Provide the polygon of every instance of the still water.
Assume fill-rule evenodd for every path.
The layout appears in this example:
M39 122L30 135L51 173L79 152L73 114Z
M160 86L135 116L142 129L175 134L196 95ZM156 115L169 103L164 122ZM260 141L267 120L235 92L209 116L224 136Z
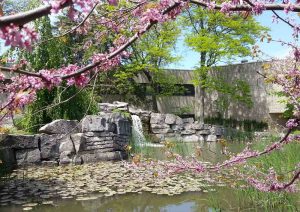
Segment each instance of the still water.
M83 211L94 212L132 212L178 212L192 212L235 211L300 211L300 201L299 194L290 195L293 200L293 206L286 205L281 208L266 209L261 206L255 206L246 195L241 195L242 192L228 187L215 187L215 191L189 192L171 196L154 194L150 192L139 192L113 195L108 197L98 193L92 193L84 196L89 198L80 200L72 199L49 199L47 205L43 205L43 202L39 202L39 205L32 207L31 211L48 212L79 212ZM214 163L224 161L227 157L221 154L221 146L217 143L201 144L202 153L200 159L205 161L209 161ZM146 147L141 150L141 154L145 157L152 157L158 159L166 159L162 149L157 147ZM199 146L199 143L184 143L174 148L174 151L184 155L190 155L195 153L195 149ZM21 211L27 207L20 205L9 205L0 207L0 211L13 212ZM230 144L229 142L228 146L231 152L239 152L246 146L242 143L238 143Z

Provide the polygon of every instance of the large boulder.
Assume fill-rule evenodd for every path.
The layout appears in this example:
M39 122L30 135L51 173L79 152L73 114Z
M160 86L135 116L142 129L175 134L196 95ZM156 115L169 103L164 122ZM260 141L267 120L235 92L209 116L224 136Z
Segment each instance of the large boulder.
M39 131L40 133L51 134L63 134L74 133L78 133L80 128L79 126L79 122L76 120L70 120L58 119L40 128Z

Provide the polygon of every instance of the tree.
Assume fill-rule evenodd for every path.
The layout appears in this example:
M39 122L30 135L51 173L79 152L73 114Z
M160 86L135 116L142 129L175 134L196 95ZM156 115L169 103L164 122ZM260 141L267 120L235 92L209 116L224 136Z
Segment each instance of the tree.
M93 100L92 93L88 89L84 90L80 90L73 85L69 86L67 84L63 84L51 90L45 89L38 91L36 100L25 109L25 117L16 125L21 125L26 131L33 132L37 132L40 127L56 119L75 119L80 120L85 114L89 114L96 110L95 102ZM41 44L31 52L25 52L22 56L22 52L20 52L20 59L26 59L30 65L35 70L59 68L60 66L69 64L74 62L74 53L73 55L75 40L71 36L67 35L57 40L50 40ZM46 16L35 22L35 26L38 30L42 40L53 39L53 28L51 25L49 17Z
M197 115L203 123L205 116L205 106L204 102L207 89L213 90L230 95L232 99L242 101L250 106L251 104L251 97L249 94L249 85L248 88L244 82L237 81L235 85L225 85L226 83L220 79L210 77L209 72L213 66L223 61L229 62L238 58L251 55L251 48L255 43L256 39L260 37L267 29L254 20L252 16L245 17L239 13L228 16L220 12L207 10L194 6L187 10L182 19L182 24L186 29L185 42L189 47L200 54L199 66L196 70L196 76L194 83L199 86L200 94L198 98L197 97L199 107ZM238 90L242 92L237 92Z
M160 26L156 26L148 33L136 43L132 45L130 49L131 55L125 62L123 67L117 75L124 81L127 80L123 77L129 72L130 72L136 76L141 73L147 78L149 85L147 93L151 95L152 104L152 108L154 111L158 111L157 100L157 96L167 96L176 93L181 92L182 88L175 85L179 84L179 80L172 76L166 74L163 68L167 65L180 59L172 54L172 50L174 50L180 31L178 27L176 22L166 22ZM132 77L129 73L129 78L133 78Z
M177 1L169 0L164 0L157 2L132 1L119 3L115 0L108 0L109 4L116 6L115 10L111 10L107 20L104 23L99 20L99 24L103 24L110 31L112 24L116 29L117 33L121 32L130 23L130 33L124 38L117 38L108 52L97 53L93 55L87 63L71 64L67 66L49 70L35 70L34 72L28 69L26 62L22 61L11 68L1 67L1 72L11 72L12 71L19 75L13 78L13 83L1 87L1 93L6 92L10 92L7 102L3 103L0 108L2 115L1 120L6 117L14 113L17 109L34 101L36 96L36 92L45 88L52 89L64 83L71 85L87 86L90 81L88 76L104 71L108 71L113 69L120 65L123 57L126 56L126 49L135 42L144 34L150 30L154 25L174 19L190 4L194 4L208 9L219 10L224 13L230 15L238 11L245 11L252 14L259 15L268 10L272 11L277 19L279 19L290 26L294 29L294 37L297 38L300 31L299 24L295 23L292 19L285 19L275 12L282 9L286 12L300 12L300 2L266 3L263 1L230 1L219 4L215 2L195 0L186 1L182 0ZM83 27L80 32L84 33L89 30L90 24L88 20L94 9L99 4L98 0L66 0L52 1L50 0L48 5L31 10L25 13L21 13L10 16L0 17L0 38L5 39L5 44L20 48L32 49L33 45L38 39L37 32L28 24L34 20L52 13L56 13L68 7L68 16L78 24L75 28L66 33L74 32L78 28ZM282 148L286 144L294 140L299 140L299 136L294 136L290 133L300 125L300 107L298 107L298 99L300 91L298 76L300 72L298 66L300 59L300 49L298 45L290 42L286 43L282 42L283 45L287 45L293 47L293 68L288 70L274 82L282 86L285 93L290 97L291 103L296 105L295 118L289 120L286 125L288 130L285 136L279 141L268 146L261 152L251 150L247 148L242 152L226 161L209 168L204 164L199 161L183 161L182 158L177 158L177 163L172 163L170 166L176 170L192 170L197 172L212 171L220 170L221 168L243 163L248 159L265 155ZM290 181L285 183L279 182L273 170L265 177L266 181L260 181L252 178L247 180L250 184L263 191L276 191L281 190L292 191L292 187L299 178L300 174L299 166L297 166ZM5 80L5 75L0 73L0 81ZM99 7L105 3L100 2Z

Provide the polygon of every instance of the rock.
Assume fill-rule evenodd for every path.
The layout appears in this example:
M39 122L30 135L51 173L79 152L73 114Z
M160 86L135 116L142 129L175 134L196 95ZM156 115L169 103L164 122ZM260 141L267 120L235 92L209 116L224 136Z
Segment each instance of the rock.
M203 129L204 124L202 123L200 123L196 121L193 125L192 128L192 129L196 130L200 130Z
M170 126L167 124L151 124L151 129L170 129Z
M201 142L205 141L204 137L202 135L198 135L199 141Z
M153 128L155 129L151 129L152 133L157 134L162 134L171 133L174 131L170 128L166 128L160 129Z
M211 127L212 126L208 124L204 124L203 127L204 130L209 130Z
M59 158L59 148L61 140L63 140L65 136L63 135L48 135L44 134L40 136L40 143L41 159L44 160L58 160Z
M97 150L93 151L93 152L81 155L81 156L83 163L88 163L100 161L117 160L122 160L127 158L127 154L123 152L118 151L112 152L104 152Z
M7 135L3 141L1 141L0 145L1 147L17 149L29 149L38 148L38 140L39 136L33 135Z
M100 115L90 115L83 118L82 123L82 132L102 132L107 131L111 132L115 134L126 135L130 135L131 133L131 125L128 119L122 116L122 114L118 113L100 113Z
M42 161L42 166L52 167L57 166L59 165L58 161Z
M83 161L81 156L77 155L75 155L75 157L73 159L72 163L75 165L79 165L83 164Z
M184 135L189 135L197 133L196 132L196 131L191 129L189 130L185 130L181 131L181 134Z
M193 128L194 124L192 123L186 123L182 126L184 126L184 129L189 130L193 130Z
M166 114L165 121L166 124L171 124L169 125L174 124L176 123L176 120L177 116L173 114Z
M206 141L209 142L216 142L217 140L217 136L215 135L208 135Z
M77 153L83 150L84 148L85 141L86 139L83 135L83 133L78 133L74 134L70 134L72 135L70 136L72 141L75 148L75 152Z
M111 116L110 120L110 124L109 126L114 129L113 131L109 129L109 131L119 135L131 135L131 125L130 121L126 118L121 115L123 114L117 113L113 113Z
M171 125L171 129L175 131L180 131L184 129L183 125L179 125L175 124L177 125Z
M60 145L59 146L59 153L65 152L68 151L74 153L75 153L75 147L72 140L71 140L70 136L65 136L61 141Z
M221 127L219 126L212 126L210 130L211 134L218 135L216 136L221 136L223 133L223 131Z
M182 119L183 123L194 123L194 118L184 118Z
M199 137L196 135L189 135L187 136L183 136L182 140L184 141L182 142L198 142L199 141Z
M69 151L65 151L61 153L60 156L59 165L66 165L71 164L73 160L74 152Z
M0 148L0 159L3 163L4 164L9 165L7 166L12 166L16 164L17 164L16 158L15 157L14 150L11 148Z
M150 124L163 124L165 120L165 114L155 113L151 113Z
M127 112L129 111L128 104L129 103L123 102L114 101L111 105L111 103L100 103L99 102L98 107L101 112L114 112L118 110L121 111L127 111Z
M89 116L85 116L82 120L82 132L102 132L106 130L107 128L107 122L108 116L105 117L104 115L87 115Z
M30 149L16 150L15 155L16 153L17 166L23 165L37 164L41 163L41 157L39 149L35 148L37 149Z
M56 120L40 128L39 131L40 133L51 134L61 134L74 133L78 133L80 128L79 123L77 120L68 120L58 119L60 120Z
M210 130L206 129L207 130L201 130L196 133L199 135L209 135L210 134Z
M183 125L183 121L182 118L181 118L177 116L176 119L176 125Z

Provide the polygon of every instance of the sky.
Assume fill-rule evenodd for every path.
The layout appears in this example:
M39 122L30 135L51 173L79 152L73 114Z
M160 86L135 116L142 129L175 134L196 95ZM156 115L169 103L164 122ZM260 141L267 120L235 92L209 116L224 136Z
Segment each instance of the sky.
M182 35L178 41L176 45L176 50L175 48L174 54L181 57L181 58L178 62L170 64L165 68L178 69L193 69L197 66L199 59L199 53L195 52L190 49L184 44L184 39ZM287 42L292 41L292 29L286 24L280 21L278 24L272 22L272 13L268 11L261 15L254 18L262 25L270 28L269 34L270 34L272 38L277 40L280 39ZM266 60L270 59L270 55L272 57L282 58L288 55L290 49L278 43L270 42L272 43L265 43L267 42L262 43L258 41L258 45L260 46L260 50L265 54L260 60ZM245 58L238 58L234 63L239 63L245 59L250 62L259 60L256 58L254 59L250 57ZM7 49L0 40L0 55ZM299 16L295 16L298 23L300 20ZM284 17L284 12L278 13ZM225 65L221 63L220 65Z

